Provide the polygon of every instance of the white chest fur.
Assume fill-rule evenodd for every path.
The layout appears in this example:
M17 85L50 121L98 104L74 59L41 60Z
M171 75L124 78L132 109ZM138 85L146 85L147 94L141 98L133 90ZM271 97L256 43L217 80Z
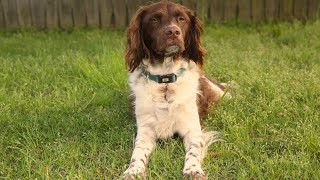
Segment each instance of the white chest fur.
M161 75L175 73L182 67L186 69L183 75L177 79L175 83L161 84L148 79L137 69L129 75L129 82L132 92L132 94L135 98L134 104L135 106L135 112L137 119L137 125L139 130L139 126L150 127L156 134L158 138L165 138L171 136L177 132L182 135L188 132L183 132L183 129L189 129L182 127L188 125L187 121L199 121L197 106L198 82L200 76L198 66L192 61L188 62L183 59L173 61L170 59L166 59L162 65L156 66L151 66L147 61L143 61L146 66L146 70L155 75Z

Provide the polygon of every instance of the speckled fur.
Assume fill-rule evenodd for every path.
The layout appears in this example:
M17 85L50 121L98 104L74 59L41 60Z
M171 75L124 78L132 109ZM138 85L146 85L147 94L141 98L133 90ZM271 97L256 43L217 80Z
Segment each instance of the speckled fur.
M223 95L223 90L202 75L200 68L194 62L182 58L178 59L166 58L163 64L151 65L147 59L143 61L144 66L150 73L160 75L174 73L181 67L186 68L186 72L174 83L160 84L150 80L146 77L141 75L141 71L138 69L129 74L129 84L132 92L131 97L133 97L134 113L136 117L137 129L138 130L133 153L129 167L124 174L125 178L138 176L145 177L146 167L149 157L156 144L156 140L171 137L177 132L183 138L186 152L185 164L183 172L186 176L192 175L204 177L204 173L201 167L201 162L207 148L212 142L216 140L216 134L212 132L202 132L200 124L200 118L199 113L208 112L208 108L210 103L218 102L219 98Z
M131 96L137 127L137 134L130 164L127 169L123 174L123 179L134 179L138 177L146 180L146 170L149 157L156 144L157 139L169 138L176 134L180 135L183 139L185 150L185 159L183 171L184 176L196 179L205 179L205 175L201 166L201 162L209 145L218 139L215 132L203 132L200 125L200 116L206 115L211 104L217 103L220 97L224 95L223 87L203 76L202 70L206 53L205 49L201 45L202 24L192 11L185 7L167 0L163 0L140 8L133 17L130 23L127 33L127 41L125 53L125 59L129 74L129 83L131 90ZM144 66L147 71L154 75L162 75L176 73L182 67L186 69L183 75L178 78L176 82L171 83L161 84L148 79L140 70L139 66Z

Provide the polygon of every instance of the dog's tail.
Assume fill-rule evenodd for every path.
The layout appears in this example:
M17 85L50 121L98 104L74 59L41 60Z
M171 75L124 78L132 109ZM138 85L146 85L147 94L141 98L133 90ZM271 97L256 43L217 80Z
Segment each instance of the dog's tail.
M207 132L203 132L202 137L203 139L205 144L203 148L202 147L202 151L201 160L203 160L203 158L204 158L208 148L212 143L220 141L225 141L221 138L220 133L221 132L215 131L211 131Z

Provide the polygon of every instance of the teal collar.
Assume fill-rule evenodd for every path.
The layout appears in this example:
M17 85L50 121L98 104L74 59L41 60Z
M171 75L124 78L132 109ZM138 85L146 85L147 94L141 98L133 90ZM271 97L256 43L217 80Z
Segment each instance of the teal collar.
M186 70L185 68L180 68L176 74L174 73L163 75L154 75L149 72L145 69L143 65L138 68L141 70L141 71L148 79L158 83L172 83L178 80L177 79L177 78L183 75Z

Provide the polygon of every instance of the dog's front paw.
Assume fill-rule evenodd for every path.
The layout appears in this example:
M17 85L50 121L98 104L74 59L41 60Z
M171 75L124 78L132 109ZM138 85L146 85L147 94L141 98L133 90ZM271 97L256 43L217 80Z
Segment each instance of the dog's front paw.
M194 165L192 165L188 167L185 167L183 171L184 179L193 180L205 180L206 178L206 177L202 169L200 168L202 167L198 167Z
M127 180L142 179L146 179L146 177L145 168L136 164L131 164L127 170L123 173L122 178L122 179Z

